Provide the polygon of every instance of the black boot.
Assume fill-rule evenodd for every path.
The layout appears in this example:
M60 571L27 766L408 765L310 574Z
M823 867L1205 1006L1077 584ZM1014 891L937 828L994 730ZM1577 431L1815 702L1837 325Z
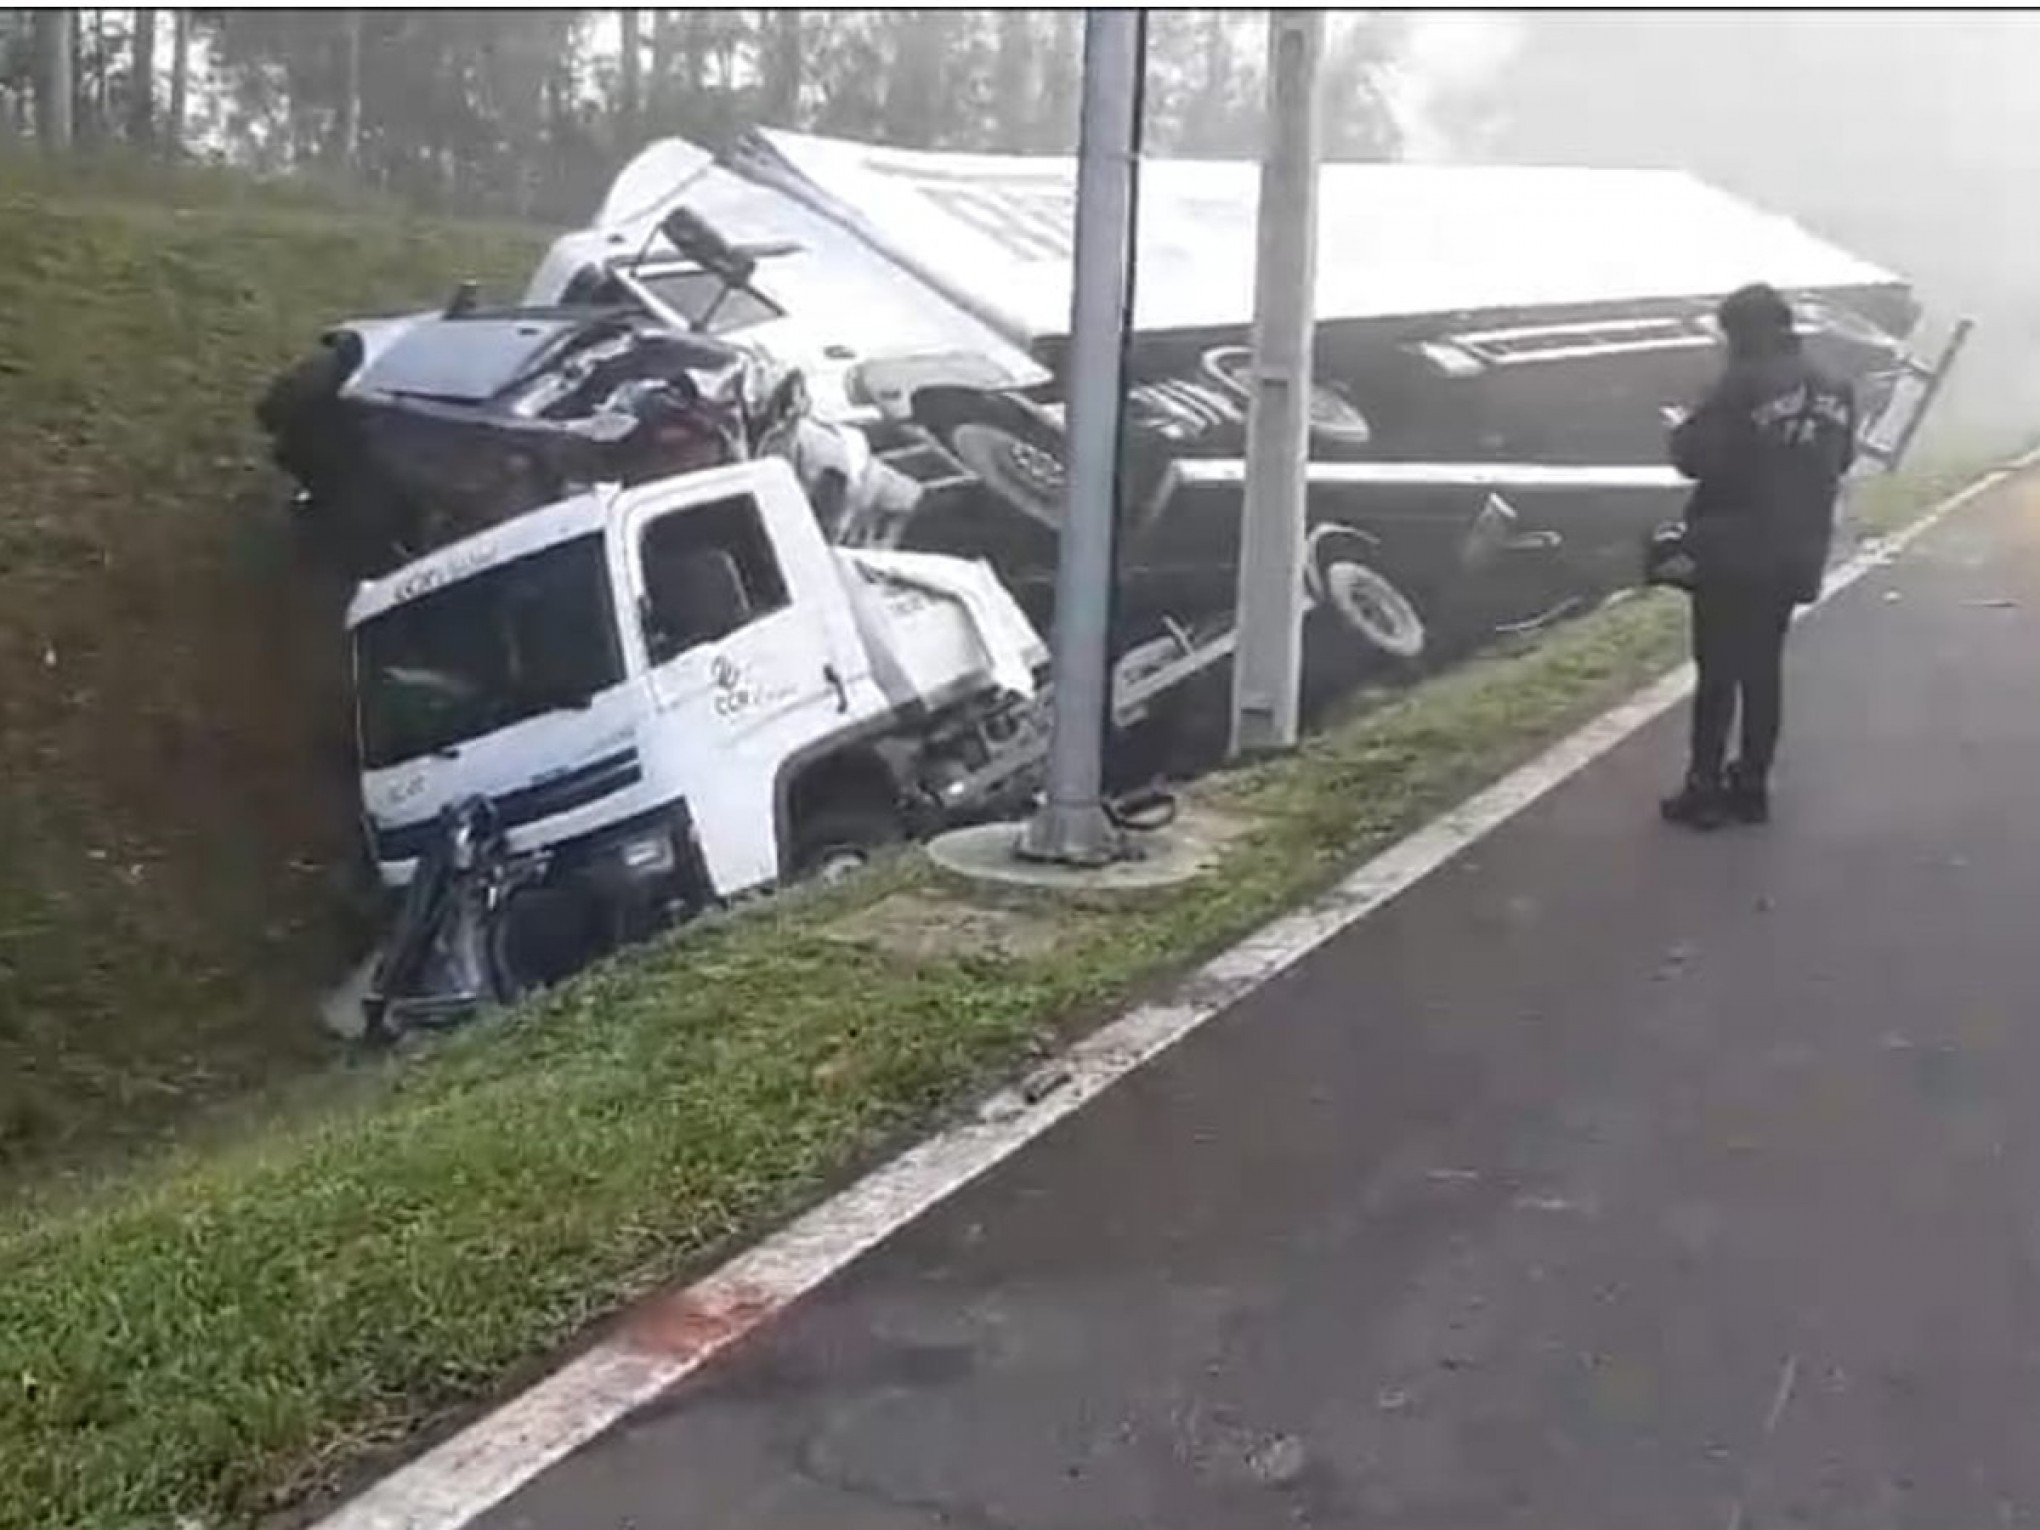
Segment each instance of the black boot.
M1723 800L1727 810L1735 820L1743 824L1760 825L1769 822L1768 790L1764 778L1738 764L1729 768Z
M1701 831L1718 829L1728 823L1730 816L1724 791L1719 781L1702 777L1690 776L1678 793L1661 801L1660 812L1665 821Z

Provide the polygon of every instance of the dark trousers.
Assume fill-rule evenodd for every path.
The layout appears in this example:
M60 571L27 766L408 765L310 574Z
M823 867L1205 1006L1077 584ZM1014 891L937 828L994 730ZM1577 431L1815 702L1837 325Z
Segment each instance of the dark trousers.
M1750 781L1761 784L1768 776L1774 757L1782 718L1782 654L1795 602L1777 589L1763 585L1721 584L1701 587L1692 597L1692 630L1697 679L1693 703L1690 772L1694 780L1714 781L1723 773L1729 735L1740 705L1741 727L1740 771Z

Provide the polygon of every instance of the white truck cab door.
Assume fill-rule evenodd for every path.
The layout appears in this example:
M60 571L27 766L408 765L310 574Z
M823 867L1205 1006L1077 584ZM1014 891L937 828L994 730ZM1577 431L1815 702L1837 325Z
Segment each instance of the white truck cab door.
M632 639L641 645L653 713L648 730L684 788L716 892L724 897L773 880L780 872L775 793L781 765L822 739L855 727L873 689L861 644L846 649L842 636L855 633L833 609L844 600L839 580L818 587L800 539L775 535L778 507L761 505L758 490L778 487L740 474L726 485L701 483L704 474L632 491L620 520ZM823 557L827 551L809 516L805 526Z

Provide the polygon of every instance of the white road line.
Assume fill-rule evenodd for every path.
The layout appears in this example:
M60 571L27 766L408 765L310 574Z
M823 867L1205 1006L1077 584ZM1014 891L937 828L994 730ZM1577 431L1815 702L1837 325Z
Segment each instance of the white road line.
M1056 1066L1066 1080L1035 1102L1009 1090L987 1102L976 1119L925 1140L688 1288L671 1292L637 1310L612 1334L532 1388L395 1473L319 1523L318 1530L459 1530L635 1409L670 1389L896 1231L994 1167L1118 1081L1412 886L1679 703L1692 688L1688 664L1655 681L1531 761L1373 858L1320 898L1268 924L1174 985L1171 997L1135 1008L1072 1046ZM1830 576L1822 603L1894 558L1944 517L2040 460L2040 449L1970 484L1903 531L1864 547Z

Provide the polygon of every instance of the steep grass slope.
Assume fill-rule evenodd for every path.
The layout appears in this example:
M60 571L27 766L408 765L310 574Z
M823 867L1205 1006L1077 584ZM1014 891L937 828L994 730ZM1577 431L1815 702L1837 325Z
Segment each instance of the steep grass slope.
M388 209L345 210L215 177L120 174L0 161L0 1179L154 1134L204 1105L317 1059L307 996L340 959L346 935L338 869L351 849L336 591L295 565L277 478L266 466L249 409L265 378L335 315L421 305L467 274L500 291L527 270L542 236L534 231L414 222Z

